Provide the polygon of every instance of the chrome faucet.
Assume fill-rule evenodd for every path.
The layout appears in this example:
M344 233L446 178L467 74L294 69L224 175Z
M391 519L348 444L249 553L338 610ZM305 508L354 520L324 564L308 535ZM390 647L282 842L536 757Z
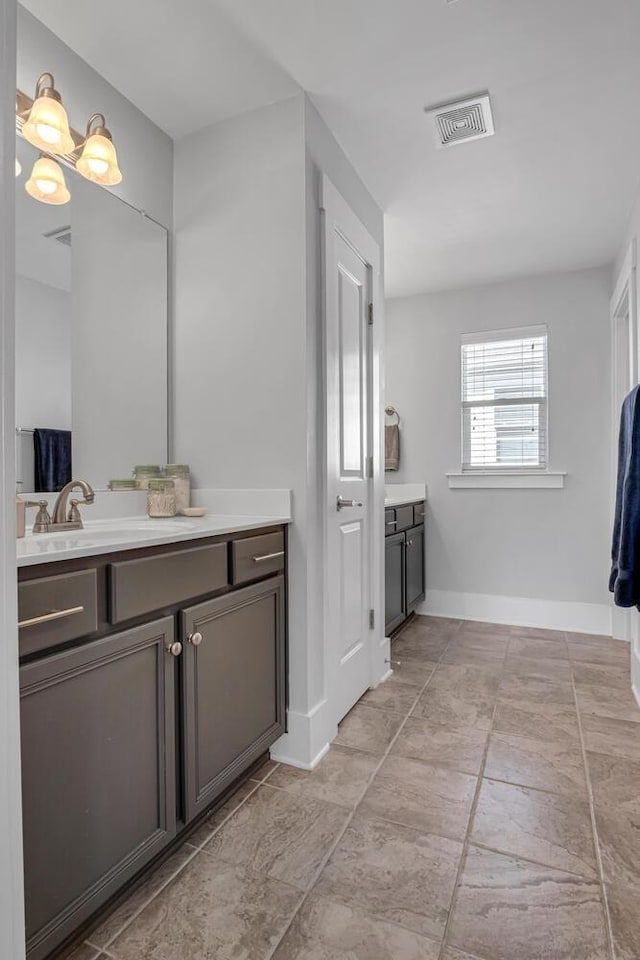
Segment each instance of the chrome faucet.
M46 532L54 532L61 530L83 529L82 517L78 508L80 504L92 505L96 497L94 491L88 482L84 480L71 480L60 491L56 500L51 521ZM67 502L70 494L76 487L81 489L84 495L84 499L72 499L70 507L67 514Z

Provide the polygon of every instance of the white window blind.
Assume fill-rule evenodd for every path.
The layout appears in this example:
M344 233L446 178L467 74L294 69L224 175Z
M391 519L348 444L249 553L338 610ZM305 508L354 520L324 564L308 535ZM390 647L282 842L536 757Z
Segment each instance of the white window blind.
M462 343L462 471L516 470L548 467L547 390L547 327L540 326L464 337Z

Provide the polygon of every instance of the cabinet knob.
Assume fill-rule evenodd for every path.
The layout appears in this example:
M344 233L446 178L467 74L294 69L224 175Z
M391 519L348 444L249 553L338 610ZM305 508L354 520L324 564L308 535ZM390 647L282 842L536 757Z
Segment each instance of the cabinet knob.
M171 654L172 656L177 657L181 654L182 650L182 644L178 641L173 641L167 648L167 652Z
M192 645L198 647L201 643L203 638L201 632L197 631L188 636L188 640Z

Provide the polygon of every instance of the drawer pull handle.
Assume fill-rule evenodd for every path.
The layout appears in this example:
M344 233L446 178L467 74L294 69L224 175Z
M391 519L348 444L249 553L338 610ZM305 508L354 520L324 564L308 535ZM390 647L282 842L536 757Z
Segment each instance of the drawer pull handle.
M188 636L188 642L192 644L195 648L201 644L203 639L202 634L198 631L196 631Z
M179 641L175 641L170 644L166 648L168 653L174 657L178 657L182 651L182 645Z
M392 521L386 521L386 526L393 526L397 525L398 521L396 520Z
M63 610L50 611L49 613L23 620L18 622L18 627L21 628L29 627L54 621L84 612L85 607L81 605Z
M284 557L284 551L275 552L260 556L256 556L252 557L252 561L256 563L272 560Z

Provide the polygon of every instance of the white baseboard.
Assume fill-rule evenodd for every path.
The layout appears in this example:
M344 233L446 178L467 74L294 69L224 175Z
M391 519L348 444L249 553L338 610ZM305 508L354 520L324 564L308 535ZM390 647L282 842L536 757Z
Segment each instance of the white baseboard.
M428 590L425 600L416 612L420 614L487 622L610 636L612 632L612 606L605 604L596 604L566 601L554 601L529 598L463 593L435 590Z
M371 687L370 689L375 689L384 683L392 676L394 671L392 669L388 669Z
M287 732L274 743L270 750L270 755L273 760L307 770L314 769L328 750L332 741L337 734L337 724L329 717L329 704L327 700L323 700L308 713L289 710L287 717Z

